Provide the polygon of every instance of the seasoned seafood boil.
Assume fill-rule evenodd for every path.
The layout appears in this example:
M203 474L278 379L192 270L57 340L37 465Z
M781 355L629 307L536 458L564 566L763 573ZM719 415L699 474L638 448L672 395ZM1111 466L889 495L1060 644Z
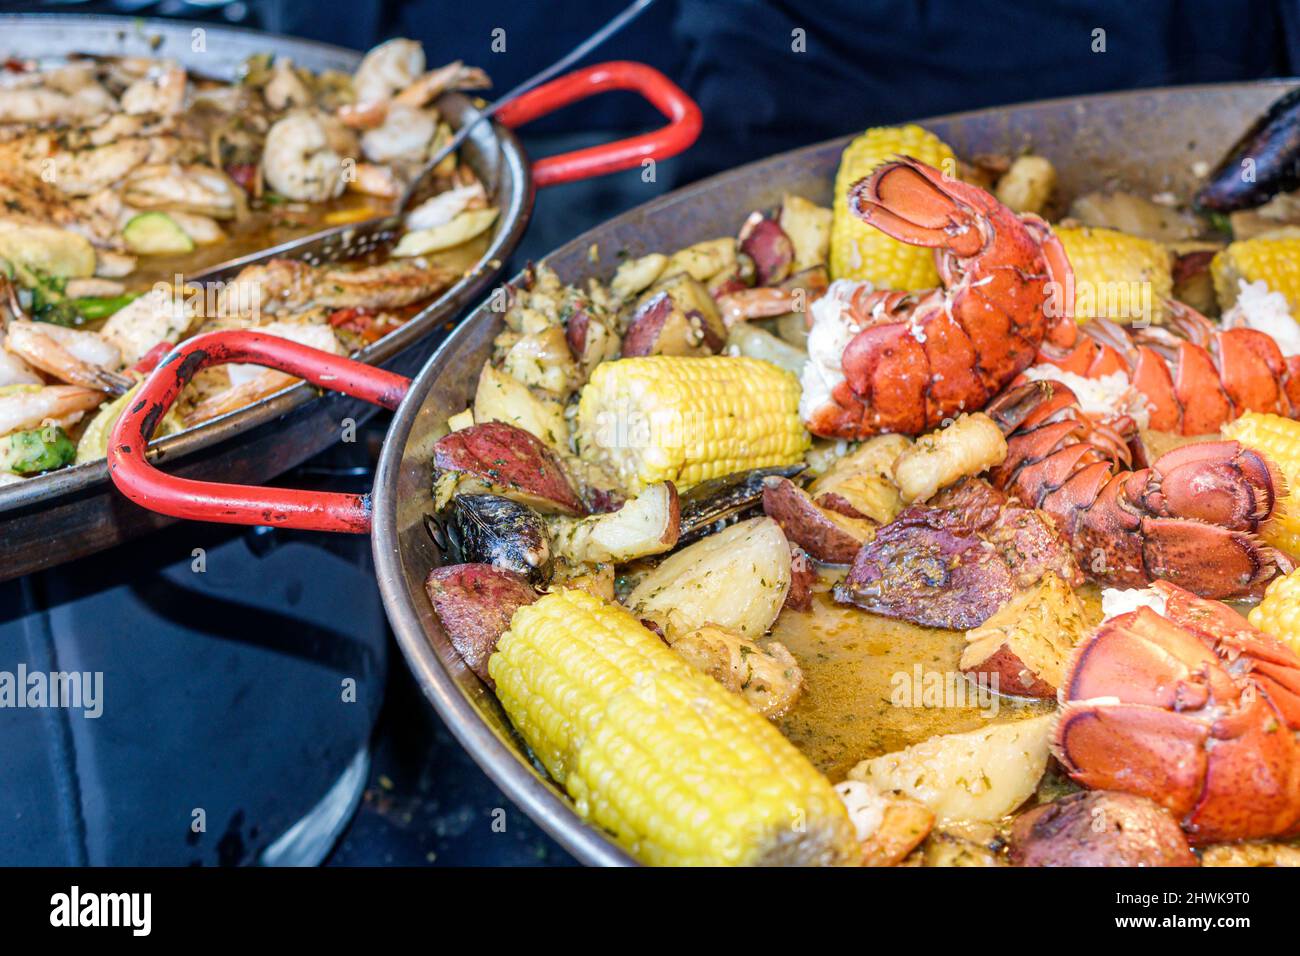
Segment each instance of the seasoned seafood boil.
M585 819L646 864L1289 866L1300 854L1300 541L1300 521L1289 501L1300 472L1300 329L1292 227L1247 234L1273 195L1215 174L1213 218L1128 193L1058 196L1051 161L1032 154L964 163L929 131L912 126L868 130L844 150L830 209L793 195L739 223L738 234L624 260L608 281L567 286L543 264L510 289L503 325L468 408L452 417L432 453L433 535L445 558L425 586L447 638L500 703L524 743ZM1291 157L1274 154L1260 179L1288 189Z
M345 355L399 328L479 260L497 215L490 198L471 170L452 155L433 172L432 195L409 214L406 231L389 257L318 267L282 259L251 267L227 282L195 285L185 280L205 267L323 229L385 215L424 164L453 134L433 103L444 91L486 87L485 73L457 62L430 70L419 42L395 38L368 52L353 75L310 72L269 54L249 59L233 83L190 74L173 60L79 55L54 63L8 59L0 78L0 484L104 456L106 437L131 389L178 340L213 328L252 328ZM173 432L232 411L295 383L295 378L254 368L213 369L194 383L162 432Z

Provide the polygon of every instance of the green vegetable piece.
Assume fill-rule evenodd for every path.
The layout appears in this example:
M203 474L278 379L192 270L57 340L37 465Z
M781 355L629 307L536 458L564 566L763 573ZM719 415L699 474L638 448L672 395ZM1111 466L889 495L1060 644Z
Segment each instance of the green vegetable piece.
M128 246L133 252L143 255L163 255L188 253L194 249L194 240L165 212L152 211L139 214L131 218L123 229L122 235Z
M62 428L54 426L15 432L0 438L0 468L21 475L31 475L60 468L72 462L76 454L76 447Z

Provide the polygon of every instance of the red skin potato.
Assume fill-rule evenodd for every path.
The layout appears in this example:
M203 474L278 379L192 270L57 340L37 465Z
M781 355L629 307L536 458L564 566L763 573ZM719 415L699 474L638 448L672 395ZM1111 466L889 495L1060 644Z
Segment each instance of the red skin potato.
M1019 866L1116 866L1181 867L1199 866L1199 860L1191 851L1183 831L1170 813L1152 801L1135 795L1108 791L1082 791L1035 808L1019 816L1013 824L1010 840L1012 862Z
M555 454L530 433L503 422L485 422L448 434L434 445L434 466L436 470L471 476L486 485L491 492L518 499L539 510L550 510L574 516L586 515L586 509Z
M740 235L740 250L754 261L756 272L756 285L761 286L773 285L784 281L790 274L794 260L794 246L778 222L755 213L745 224Z
M801 489L786 477L770 476L764 480L763 505L765 514L777 521L789 540L803 549L815 559L828 563L851 564L867 537L866 532L859 536L834 521Z
M963 673L988 680L992 675L997 677L996 689L1000 693L1015 696L1043 699L1054 699L1058 690L1029 668L1005 642L993 654L977 664L963 669Z
M500 637L509 627L512 616L517 609L536 600L538 595L522 575L486 564L460 564L435 568L427 576L425 588L439 621L453 646L473 672L492 689L495 685L488 672L488 662Z
M791 583L783 607L803 612L811 610L814 584L818 578L810 556L800 547L792 542L790 546L791 556Z

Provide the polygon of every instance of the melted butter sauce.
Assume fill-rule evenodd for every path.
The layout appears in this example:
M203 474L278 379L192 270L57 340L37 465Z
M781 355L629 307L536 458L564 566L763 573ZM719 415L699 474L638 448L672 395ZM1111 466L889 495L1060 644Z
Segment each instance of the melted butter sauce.
M834 603L829 591L836 575L822 577L810 612L787 611L780 616L770 639L784 644L798 661L804 674L804 690L794 708L777 726L831 781L841 781L858 761L905 748L937 734L960 733L995 723L1035 716L1052 710L1054 702L985 695L981 699L968 681L959 696L950 695L938 706L921 706L927 700L915 683L916 665L924 672L936 672L949 688L962 684L957 665L966 642L963 631L921 627ZM1100 590L1087 584L1078 593L1092 622L1101 621ZM914 692L909 706L894 703L907 700L896 689L904 680Z

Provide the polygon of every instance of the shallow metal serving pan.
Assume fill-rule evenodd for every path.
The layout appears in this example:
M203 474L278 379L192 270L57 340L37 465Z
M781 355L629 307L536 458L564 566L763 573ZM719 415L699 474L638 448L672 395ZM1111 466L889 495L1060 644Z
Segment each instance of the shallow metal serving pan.
M293 501L264 489L182 487L137 460L131 474L114 472L120 486L137 502L189 518L361 531L370 529L382 596L400 646L428 698L470 754L507 795L583 863L613 865L633 862L606 835L580 821L567 797L538 770L493 695L465 666L439 627L422 584L439 557L424 524L431 510L431 446L445 431L447 417L466 408L502 320L485 303L445 341L412 383L361 376L347 386L397 409L383 449L372 497L328 499L322 496ZM1055 162L1065 197L1114 184L1146 194L1168 191L1187 197L1201 174L1292 81L1150 90L1026 104L921 121L966 157L985 152L1013 152L1028 146ZM670 250L701 240L734 233L750 209L776 206L787 191L827 204L839 155L847 138L787 153L716 176L647 204L574 239L544 259L568 282L610 276L621 255ZM163 373L147 388L155 398L168 375ZM603 258L593 263L587 255L594 244Z
M523 237L532 212L535 187L589 177L634 165L644 158L665 158L688 146L699 133L699 110L681 90L652 68L633 63L609 63L564 75L521 97L491 123L478 124L460 150L501 210L489 246L473 269L404 326L358 353L359 360L409 374L421 366L442 331L499 276L504 264ZM230 79L249 55L271 51L309 69L353 71L362 54L329 45L235 28L170 21L78 16L0 15L0 54L38 59L61 57L71 52L167 56L204 75ZM345 419L360 423L375 413L374 407L342 395L321 396L317 389L302 384L158 443L159 460L184 459L177 472L196 478L221 478L254 484L278 476L340 440ZM165 517L125 506L110 487L106 462L100 460L0 488L0 581L105 549L169 522ZM576 100L609 89L629 89L644 96L671 120L662 130L531 163L510 129ZM439 110L454 128L472 114L475 106L465 97L450 94L439 101Z

